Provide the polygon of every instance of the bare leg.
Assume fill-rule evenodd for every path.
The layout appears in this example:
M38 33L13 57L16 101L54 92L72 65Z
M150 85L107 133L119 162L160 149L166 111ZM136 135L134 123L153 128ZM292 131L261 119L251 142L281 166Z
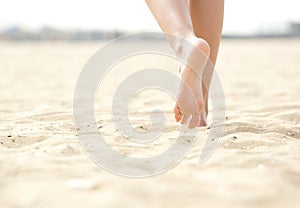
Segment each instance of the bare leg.
M206 124L206 117L208 113L208 93L214 65L215 67L221 37L223 21L224 7L224 0L189 0L189 7L193 26L196 36L200 37L206 40L210 46L210 56L209 56L211 63L207 65L207 69L204 71L203 78L207 84L207 86L204 86L204 82L202 82L202 87L204 103L204 109L203 114L201 118L201 126Z
M145 0L164 33L168 33L176 36L180 38L174 38L174 36L168 39L177 56L180 58L185 57L185 61L189 64L184 66L183 65L181 74L182 82L180 86L174 111L176 121L185 124L188 118L192 115L192 118L189 123L189 128L193 128L200 125L201 115L203 108L202 83L202 74L206 64L210 49L207 41L195 35L192 21L187 0ZM185 47L181 39L184 39L193 44L193 47ZM202 55L206 56L206 59L199 59L199 50ZM191 89L193 96L190 96L190 92L189 89ZM193 70L191 67L192 64Z

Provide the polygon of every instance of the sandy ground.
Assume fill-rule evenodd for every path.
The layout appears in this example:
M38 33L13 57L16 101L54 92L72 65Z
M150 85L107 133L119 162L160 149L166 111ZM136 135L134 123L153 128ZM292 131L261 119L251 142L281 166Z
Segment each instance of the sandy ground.
M97 166L84 152L79 142L73 121L72 102L76 80L85 63L103 43L73 43L64 42L30 43L26 42L14 43L0 43L0 170L0 207L229 207L299 207L300 201L300 86L299 82L300 68L300 40L223 40L217 70L223 85L226 101L226 126L215 154L204 164L197 163L208 129L200 129L197 142L193 149L181 163L167 172L158 176L142 179L131 179L114 175ZM130 156L153 155L167 148L172 139L177 138L178 126L172 118L173 99L159 92L151 90L142 94L133 101L130 111L133 126L145 130L149 124L148 112L158 107L165 111L167 120L165 130L160 139L152 144L139 146L129 143L126 138L119 135L111 121L110 100L117 82L123 78L134 66L147 66L151 61L141 58L139 62L135 60L128 60L114 68L116 72L104 80L103 89L97 93L95 108L96 119L102 133L115 149ZM176 72L176 64L165 62L158 62ZM160 42L146 42L142 44L156 44L159 48Z

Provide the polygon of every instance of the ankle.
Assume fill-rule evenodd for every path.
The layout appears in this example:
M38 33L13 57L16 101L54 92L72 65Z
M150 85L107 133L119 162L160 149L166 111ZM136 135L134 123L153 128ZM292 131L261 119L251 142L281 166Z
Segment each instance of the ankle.
M185 48L187 44L188 43L197 36L194 35L194 33L187 31L180 31L182 32L166 33L166 35L168 40L175 53L178 58L181 58L184 54Z
M208 58L210 54L210 47L207 41L204 39L196 37L195 35L188 34L184 37L178 37L178 41L177 39L174 46L174 53L175 51L177 57L186 61L190 58L190 56L192 53L200 57L202 56Z

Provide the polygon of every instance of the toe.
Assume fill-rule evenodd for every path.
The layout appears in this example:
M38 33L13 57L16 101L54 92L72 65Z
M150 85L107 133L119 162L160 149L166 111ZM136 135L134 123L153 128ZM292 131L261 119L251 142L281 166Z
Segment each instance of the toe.
M181 120L182 116L180 110L181 109L177 106L175 106L173 111L175 118L176 122L179 122Z
M200 115L195 115L193 116L192 116L191 120L190 120L188 128L193 128L197 127L201 119Z
M180 122L183 126L187 121L189 117L188 115L183 115L183 116Z
M203 120L201 120L199 126L200 127L206 127L207 126L207 122Z
M205 112L202 112L200 121L199 126L199 127L203 127L207 126L207 120Z

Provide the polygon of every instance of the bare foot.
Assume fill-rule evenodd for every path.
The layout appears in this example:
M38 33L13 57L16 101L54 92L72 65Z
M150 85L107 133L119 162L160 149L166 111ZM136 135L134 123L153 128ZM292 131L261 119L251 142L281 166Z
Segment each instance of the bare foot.
M191 115L192 117L189 122L188 127L193 128L200 126L204 126L207 124L206 119L206 111L205 111L207 103L206 104L207 99L203 97L202 86L202 73L208 59L210 49L208 43L204 40L200 38L194 36L187 39L191 44L187 44L189 45L181 47L182 57L189 64L181 67L181 78L182 80L180 85L176 103L173 113L174 111L176 121L185 124L189 119Z

